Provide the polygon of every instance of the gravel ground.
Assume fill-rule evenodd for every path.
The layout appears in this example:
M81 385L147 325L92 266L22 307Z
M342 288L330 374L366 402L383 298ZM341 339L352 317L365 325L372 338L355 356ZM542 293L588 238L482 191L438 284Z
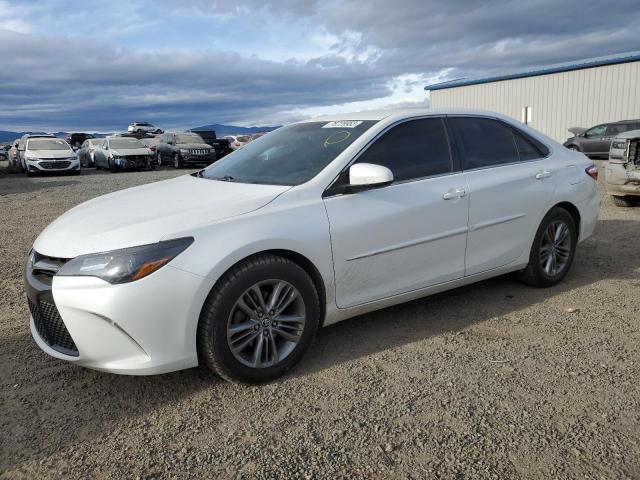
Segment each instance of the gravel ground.
M188 478L467 478L640 478L640 209L616 208L605 195L596 235L581 245L570 274L562 284L550 289L535 289L502 277L356 318L322 330L310 352L295 371L277 383L255 388L221 382L202 367L155 377L125 377L90 371L46 356L30 338L21 274L22 264L35 237L55 217L84 200L118 189L175 176L175 170L114 174L89 172L78 177L27 178L20 175L0 175L0 298L0 386L0 478Z

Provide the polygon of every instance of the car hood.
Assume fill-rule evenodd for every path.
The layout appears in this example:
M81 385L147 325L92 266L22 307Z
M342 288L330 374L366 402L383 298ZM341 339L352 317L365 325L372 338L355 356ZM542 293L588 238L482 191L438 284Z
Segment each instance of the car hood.
M158 242L197 227L227 218L244 214L259 209L291 187L235 183L205 179L186 175L174 179L153 183L108 194L83 203L65 213L49 225L34 242L34 249L44 255L60 258L71 258L80 255Z
M179 149L211 149L211 145L204 143L181 143L176 145Z
M71 150L29 150L26 155L28 159L29 157L42 158L46 158L48 159L53 158L57 159L74 157L77 155Z
M113 149L110 150L113 155L122 156L128 156L147 155L151 155L151 150L148 148L125 149Z
M617 135L616 138L623 139L632 139L638 137L640 137L640 130L631 130Z

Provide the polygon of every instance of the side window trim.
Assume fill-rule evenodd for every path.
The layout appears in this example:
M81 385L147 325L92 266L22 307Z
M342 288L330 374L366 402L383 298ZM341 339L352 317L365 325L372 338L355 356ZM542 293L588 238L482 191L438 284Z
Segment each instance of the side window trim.
M334 178L324 190L322 197L325 198L343 194L340 192L333 192L335 185L340 179L359 158L379 139L393 128L404 123L415 120L434 119L438 119L442 122L448 146L451 171L444 173L431 175L423 177L415 178L399 181L394 180L391 184L381 188L388 188L397 185L420 181L427 179L440 177L459 173L462 171L455 159L453 144L446 122L446 115L439 114L437 115L426 115L402 119L386 127L374 137L356 153Z

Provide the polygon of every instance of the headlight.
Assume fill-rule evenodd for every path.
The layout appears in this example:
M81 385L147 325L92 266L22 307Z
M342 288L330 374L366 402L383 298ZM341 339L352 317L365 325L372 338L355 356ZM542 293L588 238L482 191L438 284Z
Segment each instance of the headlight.
M622 141L618 140L614 140L612 143L612 148L617 149L626 149L627 147L627 140Z
M183 154L188 154L189 152L189 150L187 149L180 149L180 153Z
M193 243L194 239L191 236L162 242L106 252L79 256L64 264L57 274L63 276L91 276L100 278L110 283L115 284L125 283L138 280L152 273L168 263Z

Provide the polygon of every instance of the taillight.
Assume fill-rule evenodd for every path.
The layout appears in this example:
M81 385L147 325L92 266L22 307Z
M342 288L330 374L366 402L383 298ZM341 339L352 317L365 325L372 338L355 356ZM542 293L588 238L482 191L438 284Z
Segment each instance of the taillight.
M241 145L240 142L235 142L235 146L239 146L238 147Z
M596 166L597 165L591 165L585 169L586 174L590 176L593 180L597 181L598 179L598 170Z
M151 145L150 150L155 152L156 148L156 146L152 146Z

